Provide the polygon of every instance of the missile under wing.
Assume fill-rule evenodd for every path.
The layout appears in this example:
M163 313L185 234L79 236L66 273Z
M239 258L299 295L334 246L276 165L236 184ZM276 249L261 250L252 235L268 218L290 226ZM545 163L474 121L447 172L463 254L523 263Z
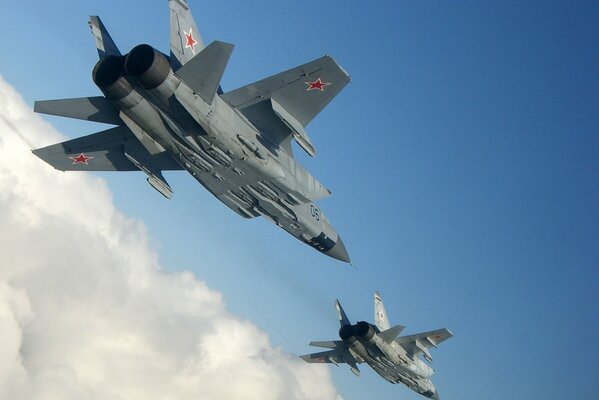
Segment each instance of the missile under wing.
M359 363L366 363L375 370L378 374L391 383L402 383L415 392L432 399L439 399L439 394L431 380L434 370L419 357L421 353L428 363L432 363L432 358L429 352L429 347L434 347L453 336L449 330L442 329L406 336L399 336L405 327L401 325L390 327L381 296L377 291L374 296L375 302L375 325L362 321L352 325L337 299L336 304L337 315L340 323L339 336L341 340L310 342L311 346L326 348L330 350L300 356L308 363L331 363L335 364L346 363L355 375L360 376Z
M170 20L170 53L166 55L146 44L139 45L123 56L99 17L91 16L89 23L100 59L93 70L92 78L104 96L44 101L35 102L35 112L105 123L114 126L104 131L34 150L37 156L61 171L144 171L150 186L169 199L174 193L162 171L185 170L222 202L244 218L263 216L298 239L331 257L349 262L349 255L340 237L315 202L330 195L330 191L303 168L294 157L291 142L295 141L308 155L315 156L316 150L304 127L350 82L349 75L328 55L229 92L223 92L220 83L233 49L233 44L216 41L204 46L186 0L169 0Z

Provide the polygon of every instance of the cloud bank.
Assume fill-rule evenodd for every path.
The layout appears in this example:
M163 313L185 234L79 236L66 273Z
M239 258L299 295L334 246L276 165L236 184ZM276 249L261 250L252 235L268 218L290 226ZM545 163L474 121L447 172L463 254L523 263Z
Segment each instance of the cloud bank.
M42 146L65 139L35 114L0 76L0 339L0 399L145 399L339 399L326 368L315 368L271 345L266 334L250 322L231 315L225 308L222 297L188 272L168 273L161 270L156 252L149 247L144 225L121 214L114 206L103 180L88 174L58 172L30 153L31 145Z

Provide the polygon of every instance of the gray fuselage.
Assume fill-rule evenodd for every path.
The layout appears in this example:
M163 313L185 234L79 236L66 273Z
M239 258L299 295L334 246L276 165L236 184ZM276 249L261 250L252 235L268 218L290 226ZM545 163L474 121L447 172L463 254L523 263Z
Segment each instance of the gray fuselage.
M327 220L322 211L312 200L328 196L328 190L300 166L291 155L280 146L275 145L239 112L216 94L210 104L195 93L176 76L169 67L167 72L161 72L163 81L156 86L155 69L165 69L166 57L155 50L154 60L145 72L135 75L123 73L118 80L108 85L94 79L106 96L119 111L121 118L150 153L166 150L186 170L216 197L241 216L248 218L262 215L297 238L329 256L349 263L349 257L341 238Z

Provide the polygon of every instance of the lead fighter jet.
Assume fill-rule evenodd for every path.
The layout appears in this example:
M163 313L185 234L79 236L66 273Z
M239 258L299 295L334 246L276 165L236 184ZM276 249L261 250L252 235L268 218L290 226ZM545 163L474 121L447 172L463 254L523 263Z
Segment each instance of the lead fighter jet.
M436 346L454 335L446 328L411 335L398 337L405 327L398 324L391 328L380 293L374 292L374 307L375 325L361 321L352 326L338 300L336 302L336 308L341 327L339 331L340 341L324 341L310 342L311 346L328 348L333 350L299 356L309 363L347 363L355 375L359 376L360 372L356 364L365 362L370 365L378 374L391 383L402 383L415 392L432 399L439 400L439 394L430 379L434 372L432 368L419 358L420 353L428 363L432 363L432 358L428 349Z
M304 128L351 80L348 75L329 55L224 94L220 82L233 48L232 44L216 41L204 47L186 0L169 0L170 18L170 56L166 55L146 44L137 45L127 55L122 55L99 18L92 15L89 22L100 58L93 70L93 80L105 96L43 101L36 101L34 108L36 112L116 125L107 130L35 150L34 154L59 170L96 171L143 171L149 184L168 199L172 196L172 190L162 174L164 170L186 170L218 199L241 216L247 218L263 216L308 245L329 256L348 263L350 258L341 239L314 201L330 196L330 191L305 170L294 158L291 144L292 139L311 156L315 156L315 149Z

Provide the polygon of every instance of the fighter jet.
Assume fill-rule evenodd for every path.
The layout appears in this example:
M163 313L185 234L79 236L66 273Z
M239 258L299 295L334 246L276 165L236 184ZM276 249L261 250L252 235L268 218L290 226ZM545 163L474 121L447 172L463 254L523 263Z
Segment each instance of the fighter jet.
M292 140L312 157L316 150L304 127L350 82L350 77L329 55L228 92L223 92L220 82L233 48L232 44L216 41L204 46L186 0L169 0L170 18L170 54L166 55L147 44L140 44L123 56L98 16L90 17L89 23L100 59L93 69L92 78L104 96L38 101L33 108L36 112L110 124L115 126L101 132L33 150L34 154L60 171L143 171L152 187L168 199L174 193L161 172L172 170L186 170L215 197L244 218L263 216L298 239L330 257L346 262L350 259L343 242L316 202L332 193L304 169L293 156Z
M310 346L328 348L333 350L299 356L309 363L347 363L355 375L359 376L360 372L357 365L364 362L371 366L378 374L391 383L402 383L412 390L429 398L439 400L438 392L430 379L435 371L420 358L421 353L428 363L432 363L432 358L429 352L429 347L434 347L454 335L448 329L442 329L405 336L398 337L405 327L398 324L391 328L380 293L374 292L374 308L375 326L363 321L352 325L337 299L336 308L341 327L339 331L340 340L311 342Z

